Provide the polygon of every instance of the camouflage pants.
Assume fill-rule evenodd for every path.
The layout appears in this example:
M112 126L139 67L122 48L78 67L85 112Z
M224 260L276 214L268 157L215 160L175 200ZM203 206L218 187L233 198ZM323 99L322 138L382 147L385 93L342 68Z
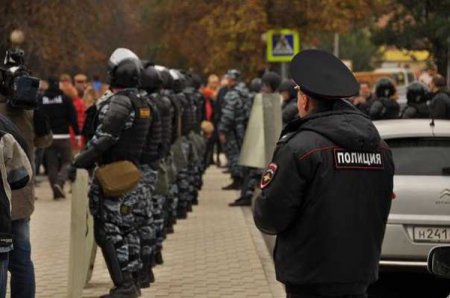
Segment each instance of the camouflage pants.
M190 181L191 183L191 178L189 174L189 168L187 167L178 172L177 176L178 200L177 208L179 209L183 209L187 208L188 204L191 199L191 186Z
M141 242L141 258L145 263L150 262L154 251L154 247L156 243L156 237L154 213L153 205L152 203L155 186L157 178L157 171L152 169L149 165L141 165L140 170L141 168L142 177L141 181L143 190L141 194L139 202L134 210Z
M159 251L162 247L162 243L164 239L164 215L163 210L166 200L166 195L157 194L153 196L152 197L152 203L154 212L153 214L154 218L155 236L156 236L155 251Z
M253 195L261 179L261 177L263 170L256 168L246 167L244 172L245 172L244 180L242 185L241 192L241 197L246 197L251 198Z
M224 146L226 149L229 167L231 174L232 178L235 179L242 179L243 177L243 170L241 166L240 167L238 163L240 152L240 143L237 139L234 134L228 134L226 137L226 144L225 142Z
M192 174L191 176L192 164L189 162L188 166L180 170L177 175L177 183L178 187L179 197L178 208L185 209L192 200L193 193L192 188ZM182 144L182 149L185 156L191 156L191 145L185 137Z
M120 197L105 197L98 182L95 178L91 184L90 190L88 195L89 199L90 210L96 222L102 223L98 228L102 229L106 238L102 241L107 241L113 244L119 264L122 271L135 272L139 271L142 267L140 255L140 238L137 230L134 216L132 211L138 200L139 187L134 190ZM100 247L102 243L98 243Z
M170 185L169 194L170 194L168 198L169 200L169 218L176 218L177 216L177 209L179 201L179 194L178 185L176 182Z

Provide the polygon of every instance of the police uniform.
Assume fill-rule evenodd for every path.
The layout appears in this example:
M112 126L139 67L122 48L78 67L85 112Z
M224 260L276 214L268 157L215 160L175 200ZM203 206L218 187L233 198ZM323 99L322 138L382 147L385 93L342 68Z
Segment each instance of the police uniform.
M94 136L89 142L85 150L76 157L74 166L80 168L92 168L96 164L100 166L109 164L119 161L130 161L138 166L141 153L148 133L150 113L147 104L136 89L141 68L140 60L134 53L127 49L118 49L111 55L108 66L110 77L110 85L117 91L106 98L100 106L96 122L98 123ZM94 229L95 239L102 252L112 280L115 286L108 295L101 297L137 297L139 293L132 275L142 268L140 254L140 239L133 210L139 200L139 187L118 197L105 196L98 180L94 178L91 184L89 192L89 200L90 210L94 218Z
M400 111L400 107L396 100L393 97L397 92L395 87L393 83L390 79L386 78L381 78L377 83L375 89L376 98L370 106L369 111L369 115L372 120L393 119L399 118Z
M141 191L139 201L134 211L136 217L141 244L141 258L143 263L143 267L139 276L141 287L148 287L150 282L154 280L152 269L154 255L156 250L157 237L156 230L157 211L153 202L155 194L155 188L157 181L159 154L159 148L162 137L162 130L161 121L158 109L154 104L150 95L143 91L140 95L145 98L150 112L150 128L147 135L146 140L140 159L140 168L142 175L140 187Z
M390 149L380 137L376 129L369 119L344 99L358 94L358 84L353 75L339 59L326 52L318 50L305 50L295 56L291 65L291 73L301 92L314 99L328 102L329 109L315 112L301 119L295 120L284 129L273 156L261 180L262 193L255 202L254 219L257 226L263 232L277 235L274 257L277 279L285 285L289 297L343 297L349 295L356 297L365 297L368 286L378 278L378 265L385 228L393 194L393 184L394 166Z
M223 146L228 159L228 164L233 182L230 186L223 188L226 189L233 189L240 187L243 177L243 169L238 163L240 151L245 134L246 122L246 113L244 109L244 101L247 100L246 96L248 93L246 89L243 85L239 83L229 88L224 98L222 107L220 120L218 124L218 131L224 135L226 140ZM233 71L232 69L226 74L236 79L239 78Z

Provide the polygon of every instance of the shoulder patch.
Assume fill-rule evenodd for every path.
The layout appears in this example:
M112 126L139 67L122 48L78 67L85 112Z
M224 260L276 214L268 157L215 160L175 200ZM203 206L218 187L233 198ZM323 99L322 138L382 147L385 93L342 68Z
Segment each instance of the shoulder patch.
M143 107L139 108L139 118L144 119L146 119L150 118L151 112L150 108L146 107L147 108L141 108Z
M278 165L274 163L270 163L262 176L260 184L260 188L263 189L267 187L271 182L275 176L276 173L278 169Z
M333 156L336 170L343 170L347 169L358 170L384 170L384 160L382 151L368 152L354 152L343 150L345 149L334 149Z

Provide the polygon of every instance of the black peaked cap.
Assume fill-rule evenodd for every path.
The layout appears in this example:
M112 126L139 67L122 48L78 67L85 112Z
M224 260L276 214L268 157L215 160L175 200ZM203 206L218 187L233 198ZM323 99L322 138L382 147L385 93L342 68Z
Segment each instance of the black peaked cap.
M330 53L322 50L312 49L302 51L294 56L291 62L290 69L291 75L296 84L300 86L300 90L307 95L319 99L331 99L346 98L354 96L359 93L359 85L353 74L345 64L339 59Z

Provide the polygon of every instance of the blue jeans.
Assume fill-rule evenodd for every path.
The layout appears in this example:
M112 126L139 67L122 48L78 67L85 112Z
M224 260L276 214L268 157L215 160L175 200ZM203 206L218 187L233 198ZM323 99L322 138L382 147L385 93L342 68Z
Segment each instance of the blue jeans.
M8 262L8 253L2 253L0 257L0 298L5 298L6 296L7 282Z
M8 268L11 275L11 281L10 285L11 289L11 298L35 298L35 283L34 266L31 257L30 228L29 219L12 220L13 247L14 246L13 250L9 254L9 264Z

